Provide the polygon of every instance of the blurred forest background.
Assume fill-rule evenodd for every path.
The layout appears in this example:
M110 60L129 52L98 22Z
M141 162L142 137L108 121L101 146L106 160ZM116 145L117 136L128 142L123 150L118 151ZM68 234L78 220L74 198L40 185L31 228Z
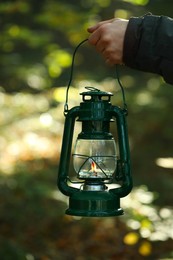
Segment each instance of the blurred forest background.
M57 0L16 0L10 1L0 0L0 7L0 181L0 260L60 260L71 259L79 260L116 259L120 260L141 259L173 259L173 221L172 217L173 185L173 86L166 84L160 76L151 74L139 72L125 67L119 68L120 77L125 89L129 113L128 119L129 133L133 171L134 189L130 195L120 201L125 211L125 216L110 218L79 218L63 215L68 203L67 198L60 193L56 186L59 156L61 145L64 120L63 109L65 98L65 91L69 78L72 54L79 42L88 37L87 27L101 20L117 17L128 18L132 16L140 16L148 12L160 15L172 16L173 4L172 0ZM116 104L121 102L121 94L116 80L115 69L107 67L101 57L86 42L79 50L76 60L74 78L69 94L69 106L79 105L80 100L79 93L84 90L84 86L93 86L107 91L111 91L115 94L111 103Z

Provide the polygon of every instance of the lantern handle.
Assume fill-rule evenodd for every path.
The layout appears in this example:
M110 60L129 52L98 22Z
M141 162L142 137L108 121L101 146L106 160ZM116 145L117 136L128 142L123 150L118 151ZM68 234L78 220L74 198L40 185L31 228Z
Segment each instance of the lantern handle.
M77 45L74 51L72 58L72 62L71 66L70 77L67 88L66 93L66 99L64 107L64 114L66 117L66 115L68 111L68 94L70 86L72 81L73 75L74 62L76 53L78 49L81 45L87 41L89 40L87 39L84 40Z
M68 112L68 94L70 86L72 81L73 75L74 66L75 56L77 51L81 45L85 43L85 42L89 40L88 39L84 39L86 40L81 41L76 47L73 54L72 59L71 69L70 74L70 78L67 86L66 95L66 100L64 106L64 116L66 116ZM116 63L115 67L116 77L119 85L121 89L123 101L124 110L126 113L127 115L127 106L126 102L124 89L119 77L118 66ZM91 87L85 87L89 89ZM97 89L93 88L96 90L99 90Z
M120 87L122 93L123 103L124 110L127 115L127 105L125 95L124 88L121 81L119 76L118 65L116 64L115 66L116 76L118 83Z

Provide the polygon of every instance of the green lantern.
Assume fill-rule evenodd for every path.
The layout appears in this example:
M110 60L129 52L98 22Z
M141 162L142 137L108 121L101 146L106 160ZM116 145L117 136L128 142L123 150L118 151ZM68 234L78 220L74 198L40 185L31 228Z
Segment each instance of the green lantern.
M127 110L111 104L111 99L112 93L108 92L104 92L94 88L89 87L86 92L81 93L82 97L82 101L79 106L74 107L66 111L66 114L61 154L60 159L58 179L58 186L60 191L64 194L69 197L69 206L65 213L69 215L95 217L100 217L117 216L123 214L123 210L120 206L120 199L129 194L132 188L132 184L130 158L128 135L126 121ZM69 184L69 170L71 154L73 157L73 165L80 185L80 189ZM81 122L81 131L78 135L72 154L73 135L75 130L75 121ZM118 142L116 142L114 136L110 131L110 124L116 124ZM117 184L117 186L112 188L112 183Z

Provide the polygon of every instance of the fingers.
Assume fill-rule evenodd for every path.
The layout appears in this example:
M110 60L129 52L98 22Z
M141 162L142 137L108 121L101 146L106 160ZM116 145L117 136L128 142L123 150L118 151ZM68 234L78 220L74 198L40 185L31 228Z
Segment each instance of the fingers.
M107 40L108 41L110 37L108 33L106 32L108 32L108 28L111 23L109 22L105 22L107 23L103 23L94 31L93 32L90 36L89 38L89 42L91 45L95 45L97 50L100 51L102 51L105 44L107 44Z
M110 19L108 20L107 20L100 22L95 25L88 28L87 31L90 33L92 33L96 30L101 26L104 24L112 22L114 19Z
M91 31L91 35L90 35L88 40L91 45L94 45L96 50L103 56L105 60L107 65L121 64L122 62L123 50L123 45L125 32L128 22L129 21L125 20L114 18L116 19L113 19L101 22L87 29L90 33Z
M99 25L100 24L96 24L96 25L90 27L86 30L90 33L94 33L93 32L98 29Z
M105 22L107 23L102 23L90 36L88 40L91 45L94 45L96 50L103 56L106 61L107 64L112 65L111 58L112 53L112 49L110 43L110 36L106 34L105 33L105 29L107 32L107 26L109 26L110 22Z
M97 43L100 39L101 35L99 30L97 30L93 32L88 39L89 43L92 45L96 45Z
M96 44L95 46L96 50L102 54L103 54L104 50L105 52L105 47L102 43L100 39Z

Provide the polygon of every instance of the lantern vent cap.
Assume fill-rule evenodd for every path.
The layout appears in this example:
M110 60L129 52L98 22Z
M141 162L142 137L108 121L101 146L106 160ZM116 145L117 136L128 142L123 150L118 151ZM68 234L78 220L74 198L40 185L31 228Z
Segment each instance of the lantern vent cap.
M86 100L94 99L94 100L96 99L106 101L110 101L111 96L112 96L114 95L110 92L108 92L102 91L96 88L92 87L84 87L88 90L90 91L86 91L79 94L83 96L83 100L88 101ZM89 98L90 97L92 98Z

